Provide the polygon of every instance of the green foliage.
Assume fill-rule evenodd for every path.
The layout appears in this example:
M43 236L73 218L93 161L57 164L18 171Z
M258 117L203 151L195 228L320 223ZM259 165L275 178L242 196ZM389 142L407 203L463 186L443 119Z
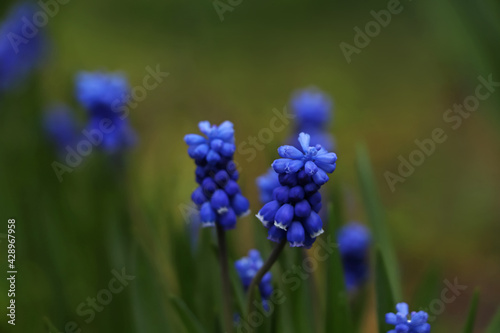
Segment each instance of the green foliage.
M391 293L395 300L402 301L402 289L399 274L399 267L393 245L390 239L389 232L386 223L386 218L374 178L368 153L365 146L358 146L357 151L357 167L359 180L361 187L361 191L364 202L367 215L373 234L376 246L380 248L380 253L387 269L387 273L390 283Z
M500 332L500 308L499 308L490 323L485 333L493 333Z
M472 301L471 302L469 311L467 317L466 323L464 328L463 333L473 333L477 311L479 300L480 293L478 289L476 289L473 295Z
M182 322L186 332L193 333L205 333L206 331L198 320L192 312L187 306L181 299L177 297L172 295L170 296L170 300L174 308L177 312Z
M339 248L336 248L327 261L327 272L326 299L325 324L325 332L343 332L348 333L353 332L353 326L351 321L351 317L349 305L349 299L346 288ZM329 221L327 229L327 233L328 237L336 238L336 233L341 226L342 216L341 212L340 195L335 195L333 198L335 204L328 207ZM337 191L335 194L339 194Z
M158 331L158 327L161 327L163 332L167 333L171 331L168 318L169 316L164 300L166 295L162 292L162 287L158 280L158 275L151 260L139 246L135 245L134 248L133 260L134 264L132 268L136 275L135 282L131 285L132 291L132 298L131 302L135 325L135 331L154 332Z
M439 297L440 297L440 278L441 276L440 271L436 265L432 265L428 270L421 280L414 294L413 299L411 303L415 309L428 308L431 301Z
M389 312L394 312L396 303L395 299L394 301L393 290L389 277L389 271L385 263L380 249L377 248L376 254L375 277L376 306L376 310L378 321L378 326L379 332L387 332L391 327L385 323L385 314Z

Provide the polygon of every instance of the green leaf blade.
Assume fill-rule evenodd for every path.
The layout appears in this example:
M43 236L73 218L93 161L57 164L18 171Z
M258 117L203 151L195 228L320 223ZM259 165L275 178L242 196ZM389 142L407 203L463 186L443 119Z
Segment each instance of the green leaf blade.
M349 305L349 299L347 294L341 257L338 247L330 256L328 260L327 273L327 282L326 286L327 290L325 323L325 332L343 332L348 333L353 332L353 326L351 320L351 315ZM328 233L328 237L332 237L336 238L336 234L340 227L341 223L341 207L339 195L335 195L333 199L334 203L330 205L328 210L329 216Z
M181 321L184 325L187 332L192 333L206 333L203 327L195 316L187 306L184 301L177 297L171 294L170 299L172 305L177 312Z
M485 332L486 333L493 333L500 332L500 306Z
M391 328L385 322L385 315L390 312L394 312L395 308L396 302L392 293L391 282L388 275L388 271L382 255L381 250L377 247L376 255L375 278L376 303L378 323L379 332L386 332Z
M379 192L376 185L368 152L364 144L357 147L357 166L363 198L367 215L374 237L375 244L379 247L384 263L386 267L391 289L391 293L396 300L402 301L402 288L400 280L400 272L396 254L392 243L386 223L385 213L382 206Z
M476 289L473 296L469 310L469 311L463 333L473 333L478 304L479 300L479 296L480 294L478 289Z

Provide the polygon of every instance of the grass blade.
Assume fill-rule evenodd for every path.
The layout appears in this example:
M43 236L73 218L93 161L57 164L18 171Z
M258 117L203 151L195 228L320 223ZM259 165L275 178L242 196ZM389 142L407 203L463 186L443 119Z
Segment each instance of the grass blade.
M52 323L47 317L43 317L44 324L47 333L58 333L60 332Z
M348 295L347 295L342 263L339 249L338 248L333 251L328 261L327 272L327 280L326 287L327 291L325 321L325 332L343 332L347 333L352 332L353 326L351 320ZM328 213L329 217L328 232L327 236L336 239L336 233L339 229L341 220L340 205L338 195L333 198L334 203L329 206Z
M479 294L480 294L478 289L476 289L473 296L469 310L465 327L464 328L463 333L473 333L478 304L479 300Z
M149 259L145 254L143 250L138 244L134 244L133 272L136 272L137 279L132 286L132 301L133 314L135 325L137 331L154 332L161 328L161 332L171 332L170 328L168 324L166 307L164 301L164 294L157 291L162 289L157 277L158 276ZM155 309L155 311L150 311L150 309Z
M383 257L380 248L377 248L376 255L375 279L376 304L378 323L378 332L386 332L391 328L385 322L385 314L389 312L394 312L396 303L393 295L387 268Z
M399 276L399 267L395 253L386 224L386 217L380 199L378 190L375 182L372 168L366 146L362 145L357 148L357 166L366 213L374 236L375 245L379 247L383 261L386 267L391 289L393 297L398 300L402 300L402 289Z
M170 299L171 303L178 314L180 319L184 326L187 332L192 333L205 333L204 329L198 320L184 302L184 301L177 297L171 294Z
M485 333L495 333L500 332L500 306L496 313L487 329L486 329Z
M435 299L440 297L439 293L440 291L440 282L441 274L439 269L437 265L432 265L425 274L423 278L419 284L415 292L412 303L411 303L413 308L418 309L428 308L430 303Z

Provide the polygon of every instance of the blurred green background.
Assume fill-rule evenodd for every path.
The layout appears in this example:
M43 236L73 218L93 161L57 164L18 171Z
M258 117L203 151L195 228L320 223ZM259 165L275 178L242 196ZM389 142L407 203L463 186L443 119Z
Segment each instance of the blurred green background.
M163 286L176 293L179 281L172 263L184 254L170 251L171 234L184 228L181 208L190 203L190 192L195 188L194 165L186 153L183 134L196 132L197 121L206 120L217 123L230 119L235 125L237 145L269 125L274 109L283 110L293 91L313 84L333 96L336 105L332 132L337 139L339 160L332 181L340 184L345 198L347 219L365 221L355 166L355 148L359 142L367 143L403 274L404 292L409 303L417 285L429 267L439 267L442 279L457 280L470 287L435 320L432 332L455 332L461 327L475 285L482 290L476 332L482 331L500 301L500 247L497 240L500 233L500 90L492 94L455 132L442 119L444 111L473 93L480 75L500 82L500 4L492 0L464 4L450 1L401 1L403 10L358 54L348 64L339 46L342 41L353 45L355 30L373 19L369 11L387 9L387 1L243 1L220 19L211 1L109 0L69 0L43 30L51 37L52 50L43 68L22 89L7 96L0 107L1 164L0 183L0 209L4 223L0 232L6 233L7 218L16 217L18 228L18 328L7 327L5 318L0 322L1 331L43 332L43 317L47 317L62 332L65 322L76 320L85 332L123 331L160 332L159 328L146 329L129 326L125 298L148 292L130 290L117 298L87 326L75 313L77 305L104 288L122 259L109 230L132 228L132 235L144 249L144 262L160 276L151 294ZM42 134L41 121L44 106L58 100L74 106L80 119L85 119L84 111L77 108L73 92L75 74L82 70L119 70L127 73L132 86L141 85L147 66L157 66L171 74L129 114L141 142L128 154L125 174L118 175L104 155L95 152L60 184L50 165L57 156ZM397 172L399 154L406 158L416 147L413 140L428 138L435 127L443 127L449 138L392 193L385 181L384 171ZM281 132L250 162L237 153L234 158L241 164L241 188L250 199L253 213L260 208L254 178L265 172L276 155L276 149L292 131L291 127ZM253 235L261 231L261 224L251 215L239 221L238 228L227 235L235 257L241 257L255 245ZM374 332L375 311L368 309L364 332ZM135 302L138 312L170 311ZM2 307L6 304L6 284L1 283ZM6 262L3 238L0 260Z

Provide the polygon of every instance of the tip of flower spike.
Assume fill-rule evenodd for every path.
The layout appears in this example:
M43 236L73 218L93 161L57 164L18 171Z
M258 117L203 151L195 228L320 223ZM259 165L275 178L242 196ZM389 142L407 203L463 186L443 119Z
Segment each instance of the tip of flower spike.
M301 132L299 135L298 140L304 153L308 153L307 152L310 146L310 135L304 132Z
M429 323L427 323L428 315L426 312L422 311L416 312L412 311L410 319L408 317L409 313L409 309L407 303L398 303L396 306L397 313L387 313L385 318L387 324L394 325L396 326L396 330L392 330L392 331L429 333L431 328Z
M287 230L287 226L283 224L276 221L275 220L274 225L277 227L281 229L286 231Z
M324 233L324 231L325 230L321 229L315 233L310 235L311 238L315 238Z

